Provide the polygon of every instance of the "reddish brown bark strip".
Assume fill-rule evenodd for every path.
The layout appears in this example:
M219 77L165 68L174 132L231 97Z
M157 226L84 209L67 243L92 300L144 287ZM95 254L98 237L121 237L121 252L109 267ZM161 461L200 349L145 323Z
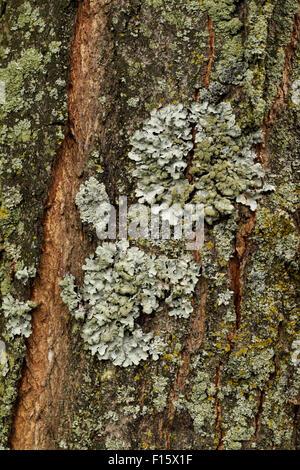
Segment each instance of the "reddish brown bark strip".
M229 264L229 278L231 281L231 288L233 292L233 300L236 318L236 323L235 328L228 337L227 341L229 348L226 357L226 362L228 361L234 347L233 339L234 339L241 327L242 317L241 310L242 294L244 278L244 271L247 262L251 244L250 236L255 226L255 212L251 211L249 219L241 225L236 235L236 240L235 253ZM219 434L219 441L216 450L223 450L223 441L225 434L224 430L221 429L222 413L222 409L220 401L218 397L218 390L220 387L221 379L222 363L220 363L217 369L215 383L217 391L215 400L216 420L215 427L217 438Z
M210 83L210 75L214 58L215 52L215 35L214 35L212 19L208 17L208 21L209 41L209 55L208 62L206 67L206 71L204 81L204 88L208 88L208 87Z
M15 411L10 444L12 449L56 449L56 436L58 427L71 403L66 386L70 372L71 354L69 350L68 331L68 314L61 300L59 282L68 270L80 279L85 250L88 245L82 234L80 221L74 203L74 199L79 187L81 175L93 144L94 135L98 131L97 106L100 86L103 79L104 68L97 63L106 33L106 19L104 11L105 0L89 0L79 4L71 52L71 60L70 81L68 93L69 117L65 138L56 160L53 170L53 177L43 223L43 249L37 276L33 284L32 298L39 306L34 313L32 323L33 332L28 341L26 359L19 390L19 396Z

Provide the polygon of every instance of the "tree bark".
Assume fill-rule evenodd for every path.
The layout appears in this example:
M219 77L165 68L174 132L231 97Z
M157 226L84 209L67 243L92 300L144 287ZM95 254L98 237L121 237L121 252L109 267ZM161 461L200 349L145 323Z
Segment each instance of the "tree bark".
M210 0L54 0L47 5L40 0L0 0L1 50L0 82L6 93L0 108L1 248L1 294L4 301L0 317L0 445L5 449L300 449L300 344L297 302L298 275L297 262L299 231L296 188L299 157L300 61L300 27L299 4L294 0L222 0L218 2ZM141 314L137 321L143 331L158 334L166 346L158 360L147 359L125 368L92 356L83 339L81 323L72 316L62 299L60 282L66 274L74 275L77 286L83 285L85 260L101 244L91 226L83 223L75 199L81 184L93 176L104 185L111 203L117 207L120 194L128 196L130 204L136 202L134 164L128 156L136 130L143 128L153 110L181 103L185 110L209 96L213 107L228 102L243 137L260 130L262 137L252 148L256 154L253 164L263 167L262 184L271 184L273 188L261 194L256 204L250 206L234 201L234 210L205 223L204 246L192 254L200 272L191 299L193 310L188 319L169 316L167 305L162 302L156 314ZM20 302L32 301L38 306L30 311L32 333L28 338L9 331L13 312L5 308L8 297ZM187 179L200 147L193 127L193 147L187 163ZM143 251L159 256L157 247L129 241ZM168 258L184 256L173 242L166 251ZM20 276L26 267L33 275Z

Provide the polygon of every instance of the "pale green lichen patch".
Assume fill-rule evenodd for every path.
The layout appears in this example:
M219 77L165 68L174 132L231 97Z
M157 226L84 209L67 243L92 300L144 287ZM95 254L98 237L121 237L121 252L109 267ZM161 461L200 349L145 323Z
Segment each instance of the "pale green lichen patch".
M150 355L156 360L162 350L163 342L157 337L153 338L153 333L143 333L142 329L137 327L136 322L140 314L149 315L159 311L162 300L169 308L169 315L178 318L188 318L193 309L191 300L198 277L200 268L193 260L190 254L182 255L180 259L170 259L165 256L150 255L136 247L129 247L129 242L124 240L117 243L104 243L96 249L95 255L87 259L83 268L85 272L84 283L80 290L76 289L73 276L67 275L61 283L63 300L68 306L70 312L75 318L83 320L82 336L89 349L100 359L112 360L115 365L127 366L138 363ZM103 230L109 221L99 218L98 210L101 205L109 205L109 201L104 185L99 183L93 176L81 186L75 199L84 223L90 223L96 231L100 223Z
M292 84L292 88L291 86L292 92L291 99L293 104L297 106L300 105L300 79L297 79L299 80L295 80Z
M21 266L23 267L17 271L16 272L16 278L22 282L25 286L27 284L30 278L34 278L36 275L36 269L34 266L30 266L29 269L26 265L25 267Z
M193 382L190 399L182 401L181 400L182 406L188 410L193 420L195 432L200 434L200 436L207 439L209 438L213 438L214 434L213 430L213 426L211 426L215 419L215 400L216 388L208 373L201 371L199 371Z
M234 201L248 205L255 210L262 191L273 190L271 186L263 188L261 182L264 172L260 164L255 162L256 155L252 147L262 139L259 132L245 136L236 122L230 103L224 101L215 106L209 102L209 95L204 91L202 101L185 108L179 104L152 111L150 119L144 124L143 129L135 132L130 141L132 148L128 156L137 163L133 175L138 181L135 194L140 203L158 205L157 212L172 225L176 225L178 216L182 216L185 204L203 204L206 222L211 223L223 215L231 214L234 210ZM194 153L192 163L189 164L190 151ZM193 128L197 136L193 139ZM190 174L192 181L187 178Z
M36 307L35 303L30 301L24 302L20 301L9 294L3 298L2 308L4 316L7 319L6 324L6 330L9 338L13 338L15 336L22 336L26 338L30 337L31 331L31 316L29 313L32 309Z
M159 110L152 111L149 121L144 124L143 129L135 132L130 142L132 149L128 156L137 163L137 167L133 174L138 180L137 188L135 193L140 203L154 204L161 203L162 218L167 218L174 223L167 212L173 204L179 204L179 211L182 205L181 199L187 200L192 189L183 171L187 166L187 155L193 149L192 130L188 117L188 111L181 105L170 105Z
M4 342L0 340L0 374L3 376L5 376L9 370L7 357L6 348L5 342Z
M22 4L21 4L18 10L19 15L18 16L17 23L11 27L12 31L21 30L26 26L28 28L25 34L26 39L30 38L32 32L37 29L39 33L43 32L46 24L45 20L40 16L40 12L39 8L32 8L30 2L26 1Z
M169 383L169 379L166 377L154 375L153 374L152 379L153 387L152 392L154 396L153 400L153 404L156 410L160 412L164 410L166 408L167 404L167 400L166 387L167 387Z
M298 340L293 341L292 346L291 344L292 350L291 361L295 367L299 367L300 365L300 339L296 339Z
M153 333L145 333L135 324L141 314L148 315L158 312L162 299L170 307L169 315L180 318L187 318L192 311L191 299L199 272L199 267L192 261L192 257L188 255L179 260L169 259L164 256L157 257L149 255L135 247L129 247L129 243L125 240L117 243L104 243L96 249L96 254L87 259L83 268L85 275L82 289L76 294L73 276L67 275L61 283L63 300L68 306L71 313L77 318L83 318L82 335L84 341L92 353L97 355L98 359L112 360L114 364L126 367L146 359L150 355L153 359L157 359L163 349L163 341L157 337L153 338Z
M81 185L75 200L80 213L81 218L83 222L91 224L97 232L101 233L105 230L110 219L110 201L103 183L99 183L93 176L86 181L86 183Z
M6 102L2 107L1 111L7 113L21 110L26 105L24 102L24 93L25 91L24 86L25 80L29 78L32 74L40 72L43 70L43 56L41 52L34 48L29 48L26 50L22 51L19 57L9 62L6 68L0 68L0 79L5 83L6 97Z

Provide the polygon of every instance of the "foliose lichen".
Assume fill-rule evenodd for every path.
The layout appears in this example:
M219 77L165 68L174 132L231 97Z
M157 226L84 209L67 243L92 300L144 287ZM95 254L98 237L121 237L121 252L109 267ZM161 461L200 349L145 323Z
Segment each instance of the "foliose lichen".
M293 82L291 87L292 91L292 94L291 99L294 105L298 106L299 104L300 106L300 80L298 79Z
M193 188L184 176L183 171L187 166L186 158L193 147L191 126L188 121L188 111L181 105L170 105L159 110L152 111L151 116L142 129L135 132L131 139L132 151L128 154L129 158L137 162L137 167L132 175L139 179L135 193L140 203L155 204L159 203L162 217L169 219L170 223L174 223L172 213L177 209L181 210L182 198L187 199ZM170 206L173 206L173 210L170 214Z
M90 177L85 183L80 186L80 189L75 198L76 204L80 212L80 215L83 222L93 225L96 231L102 232L106 228L110 215L110 203L104 184L97 181L95 177ZM99 211L101 207L101 214Z
M25 286L28 282L29 278L34 278L36 274L36 269L34 266L30 266L29 269L26 265L25 267L23 267L17 271L16 272L16 278L22 282Z
M9 370L8 362L7 357L6 350L6 346L4 342L0 340L0 372L2 376L6 376L6 375Z
M2 308L4 316L7 319L6 326L7 333L10 338L17 336L23 336L27 339L31 333L31 316L29 312L36 307L35 303L31 301L23 302L19 300L14 298L10 293L3 298Z
M124 240L115 243L105 243L97 248L95 254L86 259L86 264L82 267L85 272L83 287L77 293L73 276L67 275L60 284L62 288L62 299L68 306L71 313L78 319L83 319L82 332L83 339L92 353L102 360L112 360L114 364L125 367L138 363L151 355L153 359L157 359L162 345L159 338L154 338L153 333L145 333L136 324L137 319L143 314L149 315L158 311L162 300L170 307L169 315L180 318L187 318L193 309L191 303L191 297L197 281L200 267L194 262L189 254L179 260L169 259L165 256L156 257L148 254L136 247L130 247L128 241Z
M298 340L293 341L292 345L292 349L293 351L291 356L291 360L293 364L295 367L299 367L300 365L300 339Z
M231 214L234 210L234 202L239 202L250 206L254 211L262 191L269 191L274 188L270 186L263 187L262 179L265 174L260 164L255 162L256 156L252 146L261 141L261 132L259 131L244 135L235 120L235 116L229 102L222 102L216 105L209 102L209 93L203 90L201 101L186 108L181 104L171 105L152 111L150 119L145 123L142 129L135 132L130 141L132 148L128 156L137 163L133 175L138 180L135 194L139 202L158 206L157 212L172 225L177 224L177 216L183 214L183 206L188 203L204 205L205 220L209 223L216 221L220 216Z

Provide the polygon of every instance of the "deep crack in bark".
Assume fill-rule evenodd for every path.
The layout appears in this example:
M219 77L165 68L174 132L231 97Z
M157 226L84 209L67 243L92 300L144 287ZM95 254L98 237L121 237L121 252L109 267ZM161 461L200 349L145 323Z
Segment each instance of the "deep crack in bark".
M249 243L249 239L255 226L255 212L250 211L250 216L245 223L242 224L237 232L236 237L235 252L229 263L229 277L231 280L231 288L233 292L233 301L236 319L236 323L235 328L228 337L227 341L229 348L224 362L227 363L234 348L234 339L241 327L242 318L241 311L241 307L244 272L250 249L251 243ZM224 363L220 362L217 368L216 379L216 387L217 389L215 398L216 418L216 434L219 440L217 445L216 450L223 450L223 441L225 434L224 430L221 429L222 413L222 409L220 401L218 397L218 392L221 382L221 371Z
M263 123L263 142L258 147L258 156L264 168L267 167L269 159L269 154L268 143L272 127L274 123L277 119L284 106L286 105L292 82L291 81L292 63L296 47L300 40L300 13L295 15L291 35L291 39L285 50L285 57L282 77L274 102L267 115Z
M210 76L213 62L215 53L215 35L214 35L212 19L209 16L207 24L209 35L209 55L208 62L206 67L206 71L204 81L204 88L208 88L208 87L210 83Z

